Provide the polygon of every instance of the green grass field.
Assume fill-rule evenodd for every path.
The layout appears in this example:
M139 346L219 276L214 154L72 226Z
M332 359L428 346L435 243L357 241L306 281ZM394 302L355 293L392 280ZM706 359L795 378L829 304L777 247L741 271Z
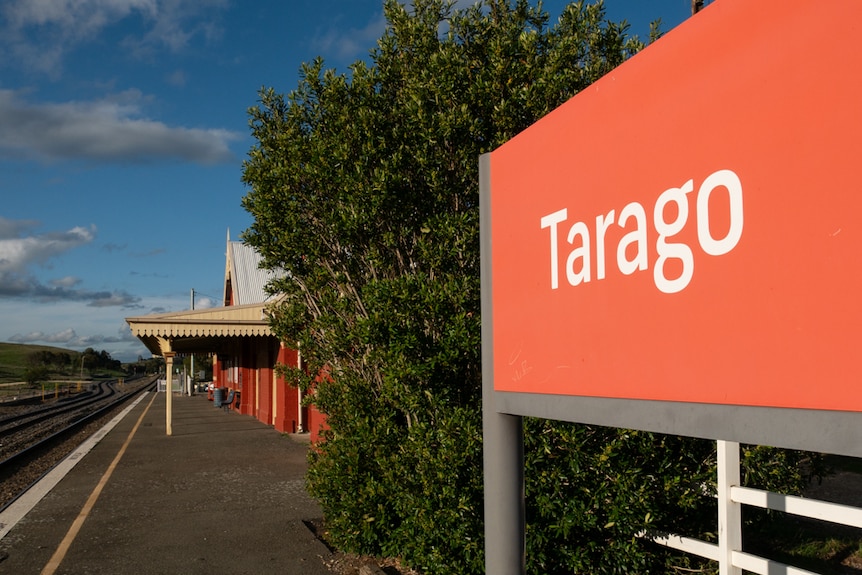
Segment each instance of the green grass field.
M24 373L29 366L28 359L31 354L38 351L65 352L77 356L79 352L72 350L49 346L33 345L0 342L0 384L25 381ZM64 374L57 372L51 372L50 379L66 379L78 375L72 373Z

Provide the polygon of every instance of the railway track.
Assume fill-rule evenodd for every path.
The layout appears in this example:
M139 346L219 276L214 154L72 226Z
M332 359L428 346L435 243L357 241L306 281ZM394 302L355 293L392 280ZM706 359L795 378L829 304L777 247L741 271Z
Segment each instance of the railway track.
M121 389L116 381L102 382L89 391L47 406L39 406L27 409L16 408L12 414L6 414L0 407L0 512L9 505L76 447L105 423L119 406L142 390L154 387L155 378L140 378L135 380L127 380Z

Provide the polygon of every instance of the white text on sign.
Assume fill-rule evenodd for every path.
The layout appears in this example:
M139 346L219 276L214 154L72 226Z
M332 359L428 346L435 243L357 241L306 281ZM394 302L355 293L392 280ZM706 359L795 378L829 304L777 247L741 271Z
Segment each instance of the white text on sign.
M616 247L616 266L622 274L627 275L648 269L647 226L646 210L639 202L630 202L621 211L617 220L615 210L596 217L594 235L586 223L579 221L570 226L565 238L571 249L566 257L565 276L569 285L574 286L590 282L593 276L591 238L595 237L595 280L603 280L606 274L606 233L613 224L627 231L631 219L635 227L623 235ZM689 212L688 194L694 190L694 182L690 179L680 187L667 189L658 196L653 209L653 227L657 235L655 246L657 257L654 263L653 275L655 285L662 293L678 293L687 287L694 274L694 256L690 245L668 241L681 232L687 223ZM696 198L696 219L698 243L706 254L716 256L727 254L739 243L743 229L743 195L741 181L733 170L718 170L707 177L699 187ZM568 220L568 209L564 208L541 217L541 229L549 229L551 289L558 289L560 283L559 254L566 246L560 243L559 225ZM723 188L728 195L729 227L725 236L719 239L714 237L710 228L710 196L718 188ZM672 278L667 276L667 262L678 259L681 264L681 273ZM676 205L676 216L669 221L665 217L665 208L672 204ZM635 249L632 254L628 248L633 245Z

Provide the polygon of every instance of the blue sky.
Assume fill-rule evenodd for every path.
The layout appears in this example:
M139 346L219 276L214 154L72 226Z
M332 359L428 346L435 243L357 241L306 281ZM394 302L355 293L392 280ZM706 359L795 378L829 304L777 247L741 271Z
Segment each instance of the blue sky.
M125 362L149 353L130 333L124 317L189 309L191 289L195 289L197 309L221 304L227 231L234 240L252 221L242 207L241 162L253 144L247 126L247 108L255 104L259 87L266 86L285 93L297 87L299 65L321 55L329 66L344 71L351 62L366 56L383 30L382 0L40 0L5 0L0 7L0 333L0 341L53 345L80 350L91 346ZM629 21L632 32L646 38L650 21L660 17L666 32L690 16L690 0L605 0L608 18ZM544 7L555 17L565 1L545 1Z

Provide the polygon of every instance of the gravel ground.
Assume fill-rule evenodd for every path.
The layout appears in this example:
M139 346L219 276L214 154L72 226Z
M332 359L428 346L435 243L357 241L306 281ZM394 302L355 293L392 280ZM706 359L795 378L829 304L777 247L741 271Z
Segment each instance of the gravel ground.
M122 405L101 416L58 444L48 452L33 460L23 467L10 474L0 475L0 509L5 507L73 451L91 435L100 429L116 415L116 410L125 407Z

